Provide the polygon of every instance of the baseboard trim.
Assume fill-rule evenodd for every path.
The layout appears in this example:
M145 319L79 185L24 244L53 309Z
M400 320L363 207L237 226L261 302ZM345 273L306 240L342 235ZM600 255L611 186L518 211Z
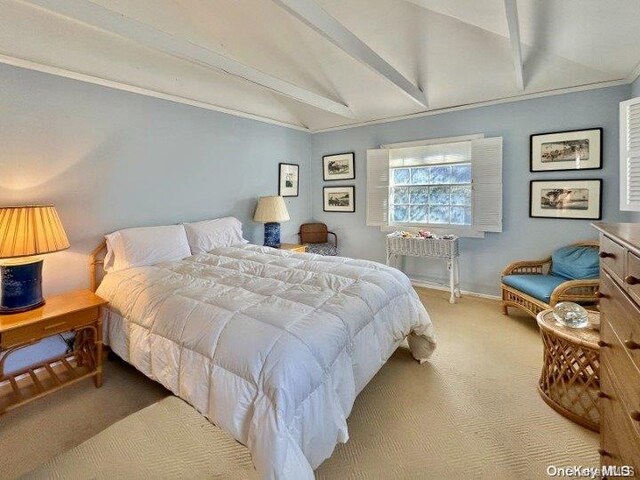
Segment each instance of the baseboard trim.
M443 291L450 291L449 287L444 285L430 282L409 277L413 286ZM462 295L474 297L487 299L500 301L501 300L500 296L481 293L463 290L460 291Z

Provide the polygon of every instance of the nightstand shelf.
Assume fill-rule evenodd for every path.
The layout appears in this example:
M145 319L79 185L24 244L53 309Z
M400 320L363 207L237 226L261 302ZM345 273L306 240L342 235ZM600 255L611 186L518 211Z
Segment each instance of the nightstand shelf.
M80 367L76 361L76 352L51 359L41 364L32 366L5 376L0 385L0 412L4 413L17 407L67 386L96 375L95 368L89 364Z
M0 316L0 414L82 380L93 377L96 387L102 386L102 335L101 308L106 302L89 291L77 291L50 298L44 306L27 312ZM8 374L4 374L5 361L12 353L34 344L43 339L64 332L76 332L73 351Z
M307 249L306 245L287 243L281 243L279 249L291 251L299 253L304 253L308 250Z

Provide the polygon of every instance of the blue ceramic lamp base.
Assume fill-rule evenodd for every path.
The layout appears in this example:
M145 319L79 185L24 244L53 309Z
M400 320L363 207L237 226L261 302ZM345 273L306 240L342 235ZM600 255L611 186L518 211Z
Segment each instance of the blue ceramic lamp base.
M269 247L278 248L280 247L280 223L273 222L269 222L264 224L264 245Z
M5 314L11 314L31 310L43 305L45 301L42 295L42 272L43 260L40 258L25 262L15 263L8 262L4 263L0 263L0 315Z

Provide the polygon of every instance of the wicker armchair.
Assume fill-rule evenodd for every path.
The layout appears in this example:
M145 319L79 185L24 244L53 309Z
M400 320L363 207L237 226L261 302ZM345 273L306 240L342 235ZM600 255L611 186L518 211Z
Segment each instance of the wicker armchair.
M323 223L307 223L301 225L299 231L300 243L307 246L307 252L323 255L334 256L338 254L338 241L337 236L334 232L328 231L327 225ZM329 242L328 235L333 235L333 242Z
M517 307L535 318L539 312L554 307L558 302L569 301L591 305L597 305L599 297L599 278L580 279L563 281L556 279L559 284L552 290L548 303L543 300L504 283L505 276L514 275L533 275L550 276L553 266L551 256L540 260L528 261L519 261L512 263L503 269L501 276L502 301L503 313L508 316L508 307ZM570 245L576 247L591 247L598 250L598 241L584 241Z

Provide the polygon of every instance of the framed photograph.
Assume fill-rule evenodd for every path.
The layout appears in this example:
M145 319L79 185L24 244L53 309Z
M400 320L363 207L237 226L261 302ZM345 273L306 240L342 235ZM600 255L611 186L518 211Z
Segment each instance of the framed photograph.
M580 219L601 220L602 200L602 179L586 179L584 180L531 180L530 185L530 216L542 218Z
M323 156L323 180L326 181L349 180L355 179L355 154L352 152L346 153Z
M355 186L343 186L339 187L323 187L323 210L326 212L338 212L351 213L355 212Z
M578 130L530 135L530 172L555 171L582 170L602 169L602 127L584 130Z
M297 197L299 193L299 165L295 164L279 163L279 185L278 194L283 197Z

